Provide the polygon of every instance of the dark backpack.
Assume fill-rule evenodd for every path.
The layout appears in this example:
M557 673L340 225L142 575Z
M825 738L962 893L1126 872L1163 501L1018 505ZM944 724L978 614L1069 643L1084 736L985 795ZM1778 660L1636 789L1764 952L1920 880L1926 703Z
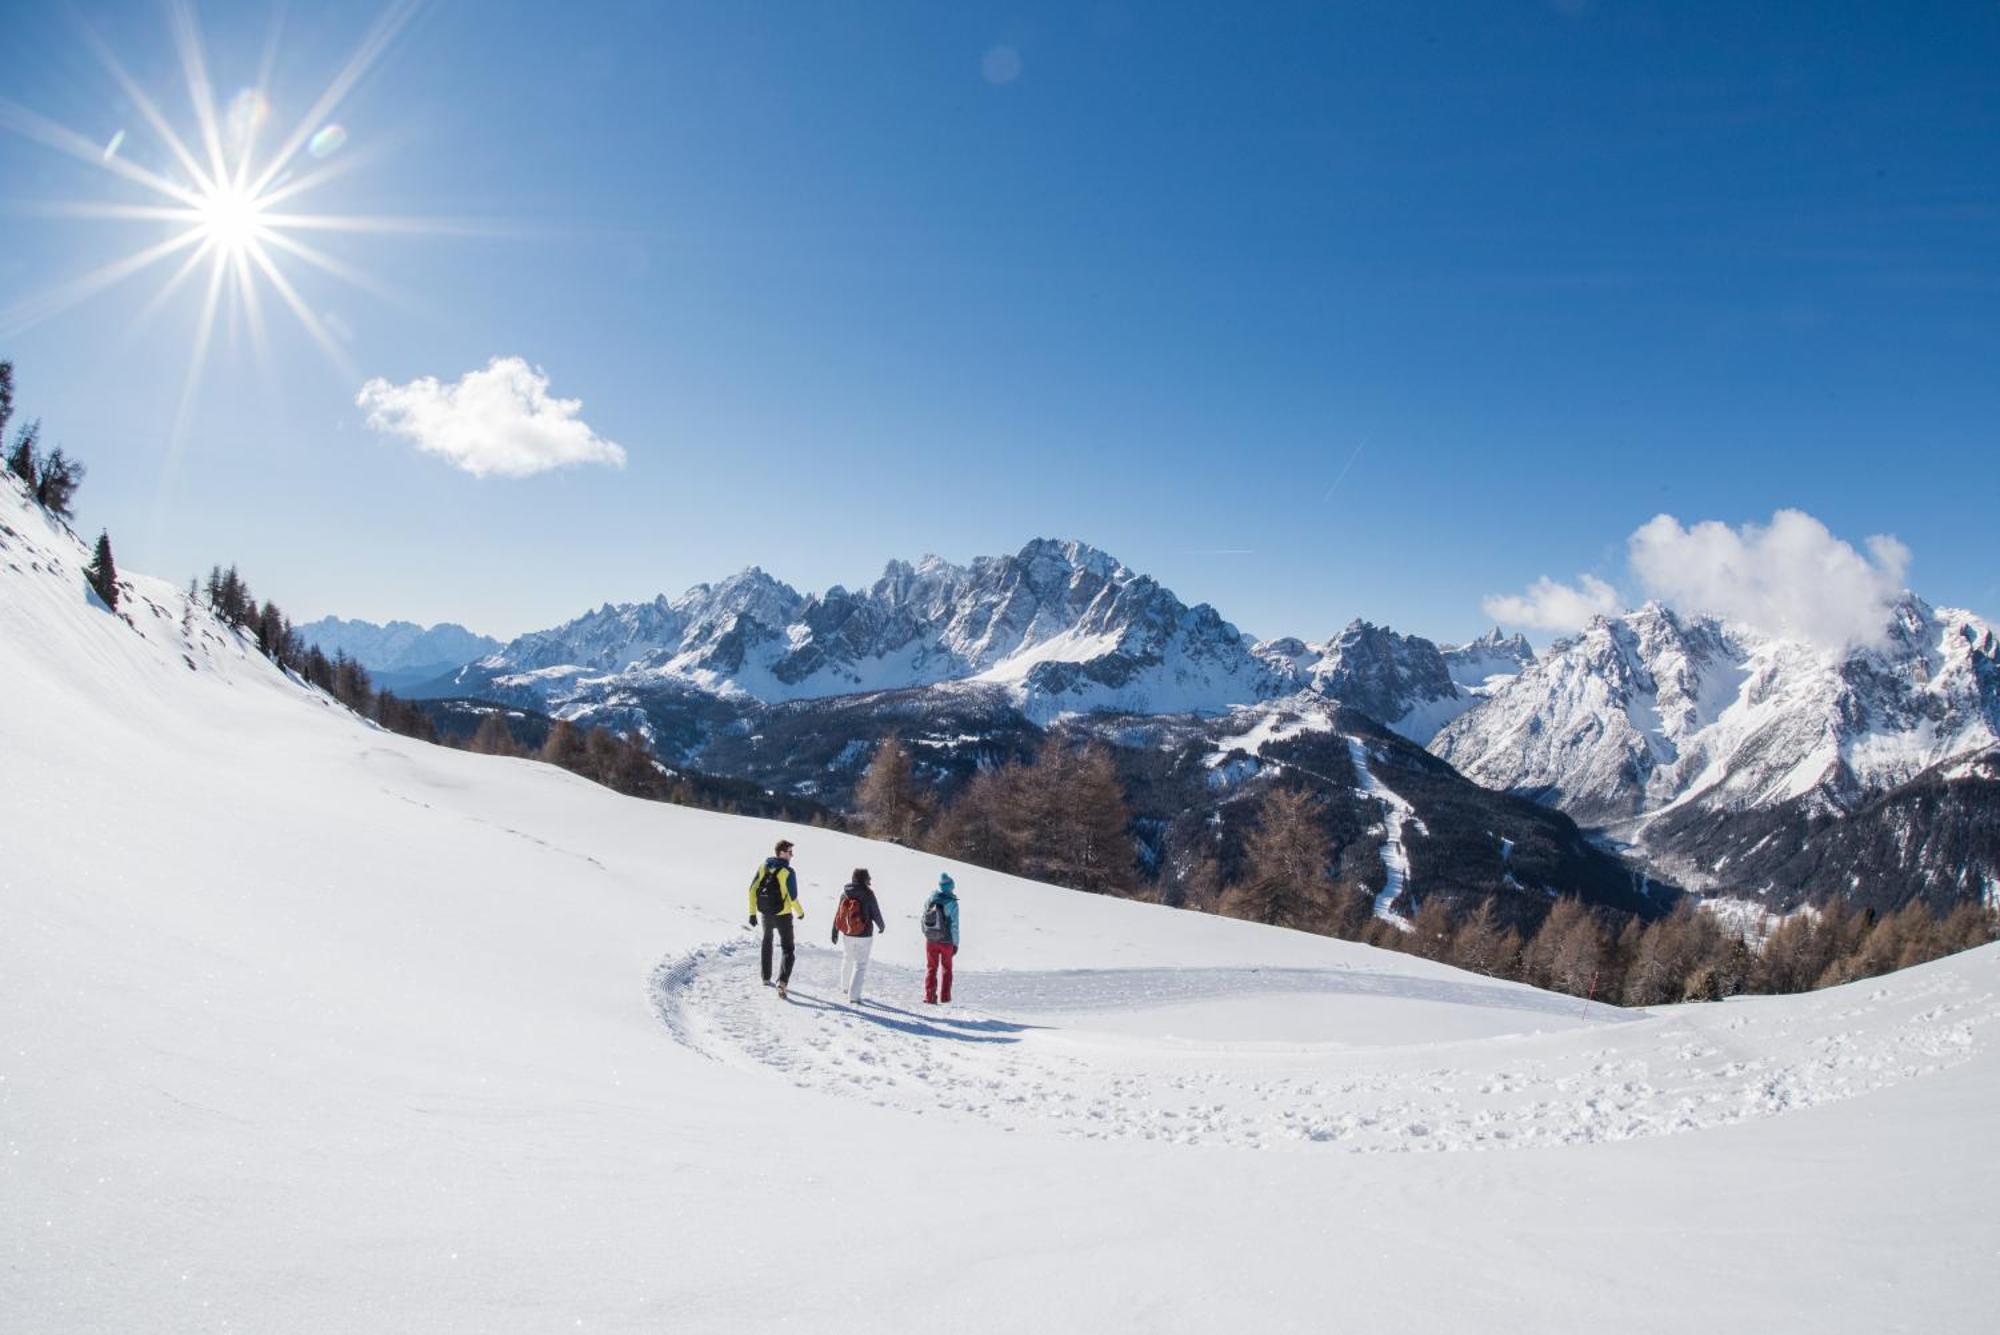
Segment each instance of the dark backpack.
M949 943L951 939L951 926L944 902L940 899L932 899L926 906L921 919L922 932L927 941L937 943Z
M760 913L779 914L785 907L785 897L779 877L779 869L767 865L763 871L756 890L756 902Z
M859 937L867 934L870 921L859 895L851 892L843 895L836 910L833 925L840 934L851 937Z

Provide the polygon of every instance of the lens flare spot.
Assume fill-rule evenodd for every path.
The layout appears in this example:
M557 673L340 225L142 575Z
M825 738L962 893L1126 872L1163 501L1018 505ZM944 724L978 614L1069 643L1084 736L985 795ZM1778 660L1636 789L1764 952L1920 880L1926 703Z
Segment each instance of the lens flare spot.
M270 117L270 104L260 90L246 87L238 92L229 105L225 122L231 144L239 148L251 142Z
M308 151L314 158L325 159L341 149L346 144L348 137L347 131L339 124L330 124L323 127L312 136L308 144Z
M1003 86L1016 80L1022 72L1022 58L1014 47L1002 44L994 46L985 53L981 63L982 75L987 82L996 86Z
M126 137L126 131L122 128L114 133L102 152L101 161L108 162L116 156Z

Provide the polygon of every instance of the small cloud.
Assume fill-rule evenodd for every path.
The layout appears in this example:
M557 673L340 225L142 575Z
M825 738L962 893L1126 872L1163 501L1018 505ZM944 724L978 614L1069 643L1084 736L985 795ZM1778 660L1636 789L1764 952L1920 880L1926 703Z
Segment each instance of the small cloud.
M1524 594L1488 596L1480 605L1487 616L1502 624L1558 631L1574 631L1586 625L1593 617L1612 614L1619 610L1619 600L1615 589L1603 580L1586 574L1574 585L1567 585L1544 576L1536 580Z
M552 469L592 462L622 467L627 457L621 446L598 437L580 417L581 400L550 398L546 373L519 357L494 357L484 369L469 372L451 385L426 376L398 386L376 377L362 386L355 403L366 411L368 427L409 439L421 450L438 455L475 476L526 477Z
M1652 595L1678 608L1744 622L1767 633L1805 640L1829 650L1880 642L1886 634L1892 606L1902 592L1911 553L1894 537L1878 535L1865 540L1866 553L1833 535L1822 522L1801 510L1778 510L1769 525L1746 524L1738 528L1710 520L1688 527L1662 513L1632 534L1627 548L1633 572Z
M1018 51L1010 45L1001 44L990 48L983 57L981 63L982 77L989 83L996 86L1003 86L1016 80L1022 72L1022 60Z

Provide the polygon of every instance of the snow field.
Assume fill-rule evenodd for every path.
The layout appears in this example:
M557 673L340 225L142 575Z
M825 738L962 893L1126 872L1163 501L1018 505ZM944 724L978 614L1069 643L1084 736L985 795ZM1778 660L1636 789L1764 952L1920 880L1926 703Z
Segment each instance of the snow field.
M1400 1333L1977 1330L2000 1297L2000 1168L1987 1146L2000 1087L1991 1020L2000 946L1829 993L1628 1016L1357 945L1068 892L954 866L966 917L959 1005L934 1011L915 1000L916 912L940 865L913 852L830 833L630 801L545 765L455 753L380 733L288 681L157 582L135 578L127 623L83 593L83 551L0 485L0 1281L0 1331L958 1332L1389 1329ZM806 904L797 1004L758 988L743 919L750 870L780 834L796 839ZM853 866L871 867L889 924L868 978L878 1008L833 1007L827 912Z
M965 977L955 1006L924 1005L917 970L878 962L873 995L856 1008L838 997L834 951L803 951L788 1006L756 983L755 945L731 941L664 962L655 976L655 1006L676 1040L727 1065L903 1112L974 1118L1013 1132L1265 1149L1329 1147L1367 1153L1529 1148L1699 1131L1852 1097L1962 1063L2000 1009L2000 996L1952 972L1934 972L1904 988L1821 998L1812 1006L1744 1002L1639 1013L1463 981L1417 979L1343 969L1220 969L982 972Z

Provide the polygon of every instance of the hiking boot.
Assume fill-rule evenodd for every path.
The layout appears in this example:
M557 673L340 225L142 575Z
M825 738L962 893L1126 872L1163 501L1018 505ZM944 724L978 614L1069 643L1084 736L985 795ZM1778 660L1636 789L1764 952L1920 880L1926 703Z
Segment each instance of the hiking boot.
M788 999L788 985L783 982L777 984L777 998L782 1001Z

